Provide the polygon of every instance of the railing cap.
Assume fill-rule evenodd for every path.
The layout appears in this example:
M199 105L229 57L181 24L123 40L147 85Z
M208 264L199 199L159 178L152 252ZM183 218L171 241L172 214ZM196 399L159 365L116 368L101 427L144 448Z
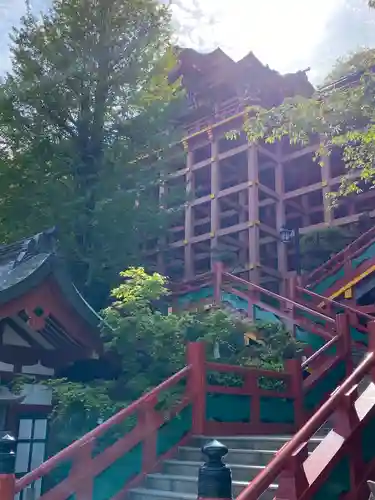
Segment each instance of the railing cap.
M218 440L214 439L206 444L202 447L202 453L207 456L209 461L214 460L221 460L228 452L228 448Z

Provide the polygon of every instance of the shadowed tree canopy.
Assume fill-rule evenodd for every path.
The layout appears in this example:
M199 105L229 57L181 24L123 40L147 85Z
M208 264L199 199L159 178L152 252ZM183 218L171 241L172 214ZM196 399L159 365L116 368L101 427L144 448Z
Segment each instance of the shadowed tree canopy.
M252 108L244 127L250 141L263 140L270 143L287 138L294 147L304 147L310 143L312 137L319 137L321 146L316 153L316 162L328 156L334 148L340 147L347 172L341 179L341 183L337 190L329 195L334 205L340 197L365 192L375 187L375 73L373 69L375 61L374 49L367 49L348 56L344 54L327 78L328 82L336 81L342 77L350 75L350 77L336 85L321 88L309 99L299 96L284 101L281 106L270 109L256 107ZM368 6L375 7L374 2L369 2ZM364 24L367 19L362 18Z
M170 17L168 8L153 0L55 0L50 10L40 19L28 14L12 35L12 70L0 87L0 241L9 241L57 224L65 253L69 256L76 281L90 296L96 306L100 305L98 286L107 290L108 284L125 265L139 263L139 245L148 237L159 234L168 222L167 214L159 208L157 187L167 168L160 154L140 163L139 158L153 150L165 150L178 134L171 119L174 115L174 106L179 106L179 92L168 84L166 76L175 63L170 46Z

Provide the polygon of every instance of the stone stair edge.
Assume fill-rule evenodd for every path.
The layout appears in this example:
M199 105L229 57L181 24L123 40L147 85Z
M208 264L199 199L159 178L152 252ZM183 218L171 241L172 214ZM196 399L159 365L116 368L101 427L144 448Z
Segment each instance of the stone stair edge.
M130 490L129 494L138 494L157 497L161 497L160 496L169 498L187 500L197 500L197 495L195 494L184 493L178 492L174 492L166 490L155 490L144 488L137 488Z
M181 481L197 482L197 477L180 475L166 474L161 472L157 473L152 473L147 475L148 478L154 478L156 479L163 478L168 480ZM240 485L245 487L248 486L249 482L245 481L239 481L233 480L232 483L234 485ZM278 485L274 484L271 484L270 487L272 489L276 489Z
M162 463L169 465L168 464L172 465L176 464L189 465L194 465L199 466L204 462L200 461L181 460L177 459L168 459L170 460L166 460ZM228 466L233 469L234 468L245 468L250 470L252 469L256 469L261 470L265 468L265 465L261 465L239 464L235 464L229 463Z
M265 441L290 441L293 436L280 435L265 435L243 436L222 436L212 437L202 436L196 435L198 436L192 436L192 440L196 439L209 441L214 439L219 441L223 440L223 441L227 440L240 441L238 440L247 441L256 441L260 440ZM310 440L315 441L321 441L322 437L311 437Z
M230 453L237 453L241 454L241 453L245 454L252 453L261 453L274 455L278 450L271 450L265 449L267 450L259 449L255 448L255 449L232 448L231 449L230 447L229 452ZM183 446L179 447L179 450L188 451L194 451L199 450L201 449L197 446L198 447L190 446Z

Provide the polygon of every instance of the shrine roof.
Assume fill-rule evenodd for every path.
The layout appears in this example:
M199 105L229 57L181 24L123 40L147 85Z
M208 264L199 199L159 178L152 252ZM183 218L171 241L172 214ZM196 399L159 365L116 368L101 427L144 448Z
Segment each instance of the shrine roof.
M69 304L90 326L97 328L102 319L86 301L70 279L64 261L57 251L57 241L55 229L51 229L14 243L0 246L0 304L6 303L24 294L41 283L50 276L54 278L61 292Z
M297 95L309 97L313 94L315 89L309 81L306 74L307 70L283 75L277 71L264 64L251 52L237 62L230 57L220 48L208 53L201 53L189 48L183 49L177 48L177 58L178 62L176 66L169 74L169 80L172 84L182 76L182 86L190 93L198 95L209 93L214 86L225 84L233 88L238 93L243 86L263 90L264 85L275 92L280 92L280 99Z

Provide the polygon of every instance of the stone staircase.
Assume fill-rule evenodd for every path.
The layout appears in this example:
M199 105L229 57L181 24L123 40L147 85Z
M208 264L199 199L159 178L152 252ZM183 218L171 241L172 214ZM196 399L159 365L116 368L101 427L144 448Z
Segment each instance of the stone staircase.
M186 446L180 448L175 459L165 461L161 472L148 475L142 486L129 492L129 499L134 500L171 500L175 499L188 500L197 500L197 486L198 470L204 459L201 452L201 447L211 439L197 436ZM229 452L224 461L229 465L232 471L233 485L233 496L236 497L263 468L267 465L277 452L292 437L288 436L239 436L235 437L221 437L217 439L228 447ZM326 432L321 432L310 440L310 451L313 451L322 440ZM276 483L260 498L264 500L273 500L277 487Z

